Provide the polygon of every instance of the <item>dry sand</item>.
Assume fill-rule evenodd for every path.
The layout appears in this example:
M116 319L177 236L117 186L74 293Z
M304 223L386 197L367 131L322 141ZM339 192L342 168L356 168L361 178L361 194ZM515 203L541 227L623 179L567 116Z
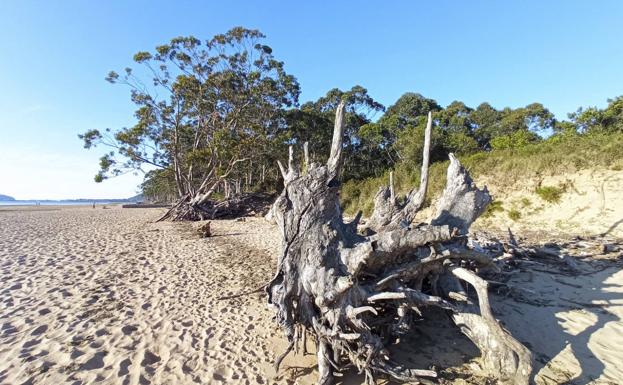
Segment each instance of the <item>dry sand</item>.
M541 231L588 236L592 236L601 234L623 238L623 172L614 170L582 170L567 174L534 178L518 182L511 189L484 176L477 181L478 185L487 185L496 200L500 201L504 211L498 212L489 219L481 218L476 223L488 228L495 227L504 230L509 227L517 231ZM559 202L546 202L534 192L538 186L549 186L559 188L564 191ZM520 218L513 220L508 217L510 209L520 214Z
M504 183L486 175L474 179L478 186L487 186L494 199L500 205L500 209L491 213L489 217L481 216L474 224L474 229L485 229L505 232L508 227L519 233L528 232L535 235L540 231L547 238L553 234L581 236L605 236L623 238L623 171L599 169L601 170L583 170L561 175L528 178L511 184ZM559 202L546 202L535 191L539 186L556 187L563 191ZM433 197L433 203L418 213L418 220L428 222L435 217L435 202L438 197ZM510 219L509 211L518 212L519 218Z
M162 209L109 209L40 207L35 210L0 208L0 384L219 384L311 384L315 381L314 356L298 354L288 357L279 376L275 377L271 363L287 344L272 321L272 315L259 293L219 302L219 297L255 289L270 279L279 246L275 228L261 219L249 218L245 222L213 221L213 238L199 239L193 231L197 224L153 223ZM536 384L619 384L623 382L623 275L617 262L603 261L597 264L579 263L586 274L571 278L538 271L517 273L511 280L541 306L495 295L494 308L507 328L534 351ZM423 322L413 334L392 350L420 369L439 362L449 384L479 383L483 380L467 375L470 369L477 370L477 351L456 329L441 322ZM361 378L349 372L341 380L346 384L361 383ZM459 369L445 369L466 361Z

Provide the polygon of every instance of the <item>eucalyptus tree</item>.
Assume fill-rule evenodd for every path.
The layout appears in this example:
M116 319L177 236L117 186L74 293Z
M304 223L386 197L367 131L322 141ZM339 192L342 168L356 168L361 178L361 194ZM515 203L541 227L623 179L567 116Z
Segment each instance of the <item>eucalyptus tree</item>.
M575 127L577 132L583 133L590 132L623 132L623 95L612 99L608 99L608 106L604 109L598 109L597 107L579 108L576 112L568 114Z
M475 109L471 111L470 118L474 126L474 134L481 148L488 151L490 148L490 141L496 134L498 130L498 124L501 118L501 113L487 102L483 102Z
M384 160L385 168L391 167L400 161L408 160L413 156L417 158L416 163L420 161L421 150L420 146L422 142L419 133L423 134L424 119L429 111L436 111L442 109L435 100L426 98L420 94L407 91L394 104L390 106L377 122L368 124L361 128L361 135L367 143L376 145L379 157Z
M261 43L265 37L260 31L236 27L224 34L219 34L204 42L192 36L174 38L169 43L156 47L155 52L138 52L133 60L142 67L140 73L128 67L122 73L110 72L106 79L111 83L127 85L130 89L132 102L136 105L135 126L113 130L90 130L80 136L86 149L99 144L112 148L101 159L96 182L129 171L150 168L168 170L163 175L170 175L175 185L179 201L165 217L176 220L204 218L207 213L206 204L219 185L240 168L242 164L266 153L267 143L275 139L282 128L284 110L298 104L299 84L294 77L286 73L283 62L276 60L269 46Z
M344 165L343 170L345 179L366 177L374 174L375 169L388 167L374 142L369 141L363 128L370 123L375 114L384 110L384 106L371 97L366 88L358 85L344 91L336 88L330 90L316 101L304 103L300 108L290 110L287 115L287 135L290 144L296 144L309 143L309 151L313 159L323 159L329 156L328 150L332 140L335 112L339 103L343 100L348 102L345 111L343 138Z

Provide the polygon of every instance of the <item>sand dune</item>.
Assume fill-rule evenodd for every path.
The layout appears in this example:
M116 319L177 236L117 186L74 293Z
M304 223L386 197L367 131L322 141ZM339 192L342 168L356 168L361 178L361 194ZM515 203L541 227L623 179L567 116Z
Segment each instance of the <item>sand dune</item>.
M274 384L311 384L315 381L314 356L293 355L285 360L282 371L277 378L272 368L273 360L287 344L276 327L260 293L223 301L219 297L255 289L270 279L278 249L276 229L260 219L250 218L244 222L213 221L213 238L201 239L193 235L196 224L174 223L153 223L161 209L128 210L80 208L44 208L37 210L0 210L0 384ZM614 265L594 274L553 279L546 273L520 273L514 280L543 299L543 307L499 298L493 301L506 326L535 351L537 383L616 384L623 378L623 273ZM438 346L422 332L414 336L425 352L414 352L409 341L396 348L397 352L422 365L442 360L446 366L458 365L464 360L474 359L460 368L449 383L478 383L478 379L465 374L478 363L476 353L455 330L447 328L443 345ZM352 373L342 378L344 383L359 383L360 378ZM422 325L423 331L438 326Z

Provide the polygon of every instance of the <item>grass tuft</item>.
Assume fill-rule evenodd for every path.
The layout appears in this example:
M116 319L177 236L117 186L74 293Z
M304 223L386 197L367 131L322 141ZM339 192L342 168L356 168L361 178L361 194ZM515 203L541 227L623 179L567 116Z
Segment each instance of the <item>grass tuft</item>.
M518 210L514 209L512 209L508 211L508 216L511 220L516 221L520 219L521 218L521 214Z
M538 196L545 201L549 203L559 203L564 190L560 188L552 186L540 186L535 191Z
M488 218L494 215L495 212L501 212L505 210L502 206L502 202L498 200L493 200L487 207L484 213L480 216L483 218Z

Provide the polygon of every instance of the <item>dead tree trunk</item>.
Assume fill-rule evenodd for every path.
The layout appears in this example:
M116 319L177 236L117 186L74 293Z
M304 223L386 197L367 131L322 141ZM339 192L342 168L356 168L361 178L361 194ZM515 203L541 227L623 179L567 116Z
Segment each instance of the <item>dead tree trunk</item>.
M446 187L437 209L437 216L431 224L412 228L411 221L424 200L426 189L431 123L429 114L421 184L419 190L409 195L406 204L399 207L394 201L378 200L376 205L386 205L382 219L374 223L375 234L368 236L358 235L357 228L358 217L352 222L344 224L338 198L343 132L344 104L340 103L337 110L330 156L326 165L308 163L301 169L295 165L291 150L287 170L280 164L286 187L272 209L283 240L283 251L279 257L276 274L267 287L268 299L276 312L276 319L290 343L288 350L276 362L277 370L282 359L305 336L312 335L316 342L319 376L318 383L324 385L334 383L333 372L354 364L366 377L366 383L371 384L380 373L404 381L431 382L426 379L437 376L435 371L402 367L390 357L386 345L399 331L412 326L410 322L422 307L434 306L449 310L456 324L481 350L485 367L500 383L522 385L527 384L531 369L531 353L502 329L491 313L487 295L487 283L466 266L485 266L493 264L487 256L467 247L467 236L470 225L483 211L491 199L486 189L478 189L457 159L451 155ZM475 287L476 299L466 295L465 283Z

